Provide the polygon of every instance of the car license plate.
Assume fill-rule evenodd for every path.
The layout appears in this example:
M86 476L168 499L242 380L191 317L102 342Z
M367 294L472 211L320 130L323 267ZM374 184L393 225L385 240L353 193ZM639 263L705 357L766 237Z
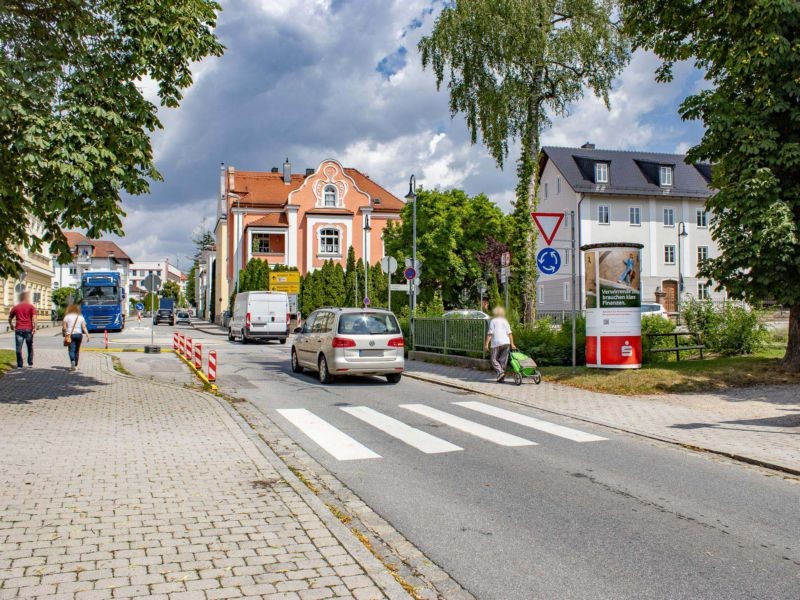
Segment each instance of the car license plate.
M359 350L359 357L383 357L384 353L383 350Z

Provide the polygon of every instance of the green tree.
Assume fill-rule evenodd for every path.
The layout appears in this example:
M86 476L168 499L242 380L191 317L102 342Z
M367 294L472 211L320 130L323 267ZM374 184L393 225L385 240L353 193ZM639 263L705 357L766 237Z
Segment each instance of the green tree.
M181 292L179 284L173 281L166 281L163 285L161 291L161 297L171 299L173 299L177 304L181 296Z
M190 269L188 276L186 288L186 298L188 302L191 306L196 306L196 279L197 273L198 263L195 261Z
M348 250L345 273L345 295L344 306L353 307L357 306L357 300L358 296L357 292L356 269L356 262L354 249L351 245Z
M685 120L701 120L706 130L699 144L689 151L686 162L708 161L713 164L711 185L716 191L706 205L712 212L711 231L720 253L702 265L701 272L734 297L755 302L772 298L790 307L789 339L783 363L792 371L800 371L800 160L800 48L798 38L800 27L800 5L795 1L751 1L733 5L725 0L686 2L682 0L639 0L626 3L625 20L637 46L654 51L664 61L657 73L658 79L669 82L673 63L694 56L696 65L704 70L709 87L685 99L679 110Z
M238 291L242 292L247 291L264 291L269 289L269 279L270 267L268 263L257 258L253 258L246 264L245 268L241 270L239 276Z
M430 36L423 38L419 44L423 66L433 68L438 88L447 79L452 114L463 112L474 144L479 136L501 169L509 151L509 140L521 140L521 153L517 165L518 184L512 222L514 226L511 240L516 287L521 295L527 317L531 319L535 300L535 266L533 254L533 231L529 214L535 205L540 134L549 124L548 114L562 115L588 88L608 104L608 93L615 77L627 62L628 48L616 22L617 1L613 0L456 0L442 11Z
M192 240L195 245L198 254L204 251L215 249L216 243L214 235L211 231L204 227L203 227L193 236Z
M65 308L71 300L69 299L74 299L76 295L76 289L72 287L62 287L53 291L52 296L52 300L55 305L60 308Z
M211 0L153 2L148 0L5 0L0 11L0 158L4 174L0 179L0 277L19 273L22 261L15 249L20 244L37 251L46 243L55 254L68 258L70 250L62 230L85 229L87 237L100 238L105 231L122 235L121 191L135 196L149 191L149 181L162 179L154 165L150 134L161 127L156 106L145 98L140 81L147 76L157 85L161 106L178 107L184 89L192 84L191 65L210 55L221 55L224 49L213 33L219 4ZM28 225L34 219L44 231L31 230Z

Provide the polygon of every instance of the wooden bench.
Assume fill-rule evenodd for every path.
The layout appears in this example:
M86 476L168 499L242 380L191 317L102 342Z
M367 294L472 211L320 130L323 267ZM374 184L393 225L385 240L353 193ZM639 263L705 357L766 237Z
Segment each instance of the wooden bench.
M705 345L701 343L684 345L679 345L678 336L689 336L696 340L700 340L700 335L693 332L673 332L669 333L659 333L645 334L651 341L648 351L651 356L653 353L674 352L676 356L676 362L680 362L680 351L699 350L701 361L703 358L703 352ZM652 348L652 338L657 338L660 337L674 337L674 347L656 348Z

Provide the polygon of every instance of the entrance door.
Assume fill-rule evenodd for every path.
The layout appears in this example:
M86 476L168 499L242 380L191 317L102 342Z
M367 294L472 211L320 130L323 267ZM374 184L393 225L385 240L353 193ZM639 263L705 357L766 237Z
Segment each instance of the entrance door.
M662 301L662 305L667 312L672 313L677 312L677 305L678 285L677 281L662 281L662 289L665 294Z

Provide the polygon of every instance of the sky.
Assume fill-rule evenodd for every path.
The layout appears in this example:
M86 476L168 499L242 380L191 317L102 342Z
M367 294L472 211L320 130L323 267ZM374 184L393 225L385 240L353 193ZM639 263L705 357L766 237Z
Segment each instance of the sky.
M216 32L227 49L223 57L204 60L193 67L195 82L186 92L180 108L159 110L164 128L152 134L155 162L165 181L151 184L150 194L123 198L125 238L114 238L135 261L168 259L187 271L195 248L191 239L199 230L214 228L220 162L245 170L268 170L289 158L294 172L301 173L329 157L358 169L400 197L406 194L411 173L424 188L461 188L470 194L484 193L508 212L513 195L518 144L513 144L504 171L499 169L481 144L472 145L462 114L451 118L446 88L437 92L433 72L422 69L417 45L421 37L430 32L444 0L236 0L224 2ZM566 116L553 119L552 126L542 134L543 144L576 147L590 140L599 148L683 152L698 141L703 131L697 123L682 122L676 109L684 97L703 86L701 74L688 64L677 65L671 84L655 83L656 57L638 51L615 83L608 110L600 99L590 95L575 103ZM143 81L143 93L156 103L155 86Z

